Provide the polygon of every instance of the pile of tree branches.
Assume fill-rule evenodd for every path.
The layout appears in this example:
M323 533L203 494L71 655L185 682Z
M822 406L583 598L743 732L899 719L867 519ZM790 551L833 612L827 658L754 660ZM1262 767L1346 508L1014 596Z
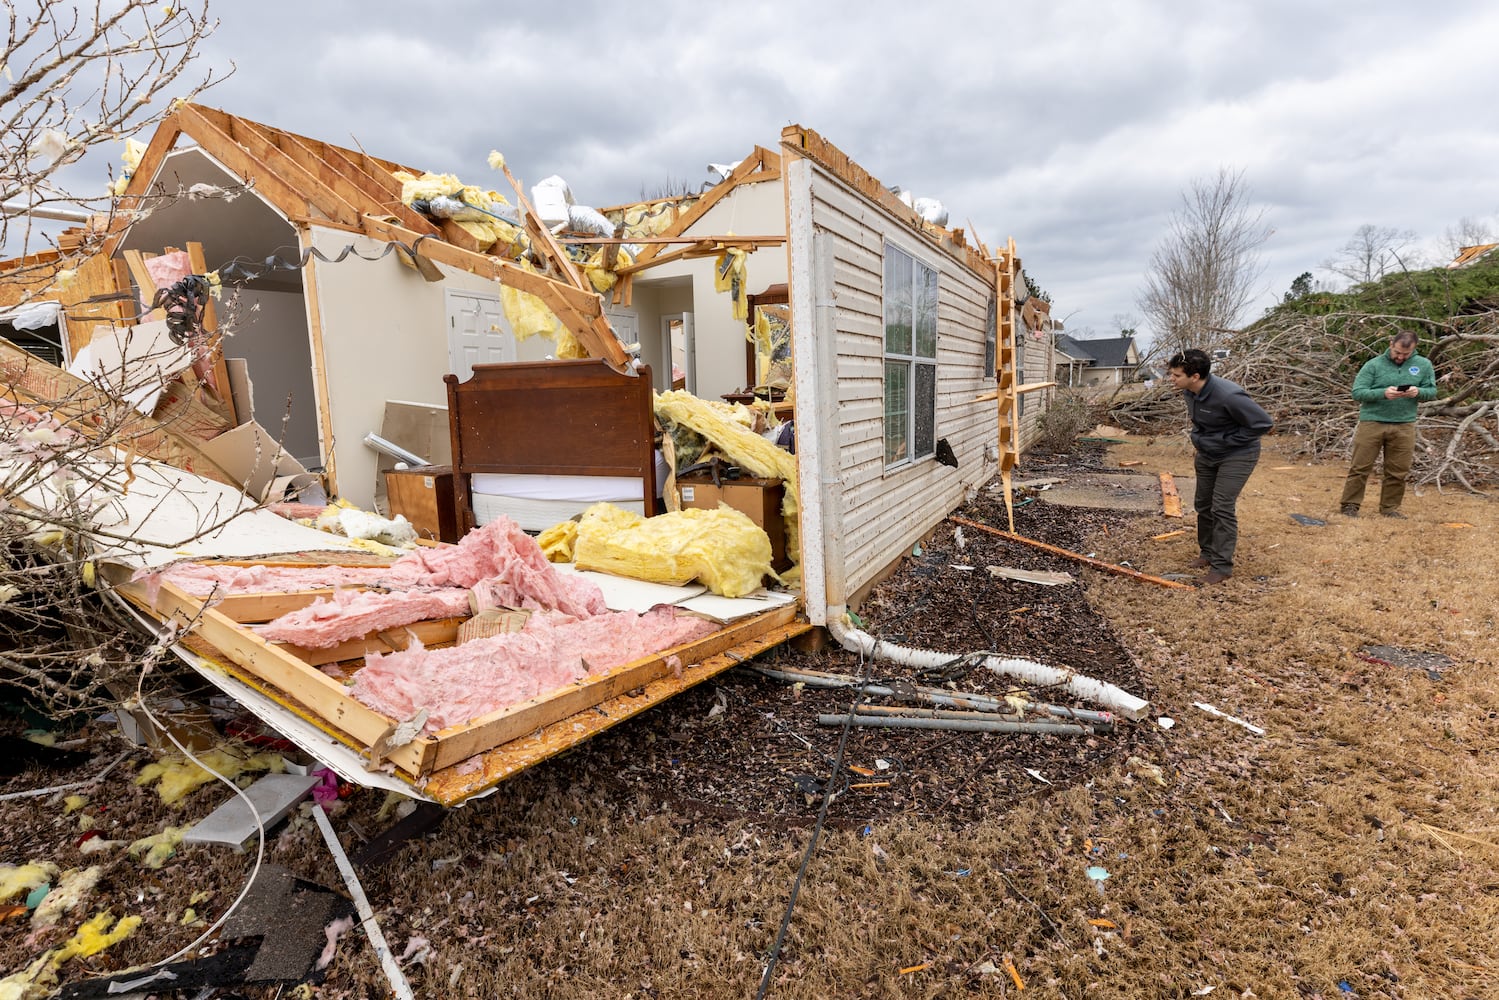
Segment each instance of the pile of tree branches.
M1388 347L1389 336L1402 328L1420 331L1420 349L1434 364L1439 390L1438 400L1420 404L1417 455L1411 481L1480 492L1483 485L1499 482L1499 309L1489 308L1441 319L1349 311L1316 314L1282 309L1227 339L1228 358L1215 362L1213 372L1239 383L1275 417L1278 434L1294 439L1298 454L1312 460L1339 461L1346 457L1359 411L1349 392L1361 364ZM1158 433L1182 426L1186 414L1178 393L1166 382L1135 398L1116 400L1109 409L1109 421L1130 431Z

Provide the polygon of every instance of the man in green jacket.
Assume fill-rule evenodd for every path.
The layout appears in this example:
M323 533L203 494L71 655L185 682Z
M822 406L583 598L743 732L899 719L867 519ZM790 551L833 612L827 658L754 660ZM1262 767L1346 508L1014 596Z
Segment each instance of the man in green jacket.
M1376 460L1383 456L1383 477L1380 494L1380 513L1385 517L1404 518L1399 509L1414 456L1418 401L1431 401L1437 394L1433 367L1428 359L1416 353L1417 337L1412 331L1401 331L1392 337L1388 351L1364 363L1354 382L1351 395L1360 405L1350 467L1341 497L1341 514L1357 518L1367 482Z

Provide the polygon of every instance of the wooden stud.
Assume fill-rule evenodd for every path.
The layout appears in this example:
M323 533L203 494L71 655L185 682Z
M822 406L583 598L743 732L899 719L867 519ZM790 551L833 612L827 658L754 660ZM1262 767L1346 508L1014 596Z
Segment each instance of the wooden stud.
M739 185L758 173L773 173L777 179L780 173L780 157L771 151L757 145L748 156L725 179L702 195L689 209L678 215L662 235L678 237ZM648 244L636 260L636 265L648 262L659 254L659 244Z
M318 416L320 455L324 466L323 479L325 491L330 498L338 495L336 472L335 439L330 405L317 278L316 258L309 256L303 271L304 297L307 311L311 365ZM312 242L306 229L301 229L299 242Z

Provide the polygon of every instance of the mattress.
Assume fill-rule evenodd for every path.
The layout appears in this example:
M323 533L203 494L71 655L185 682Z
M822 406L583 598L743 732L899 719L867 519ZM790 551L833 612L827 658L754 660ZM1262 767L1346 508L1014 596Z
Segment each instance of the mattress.
M596 501L560 500L542 500L473 492L470 498L476 523L481 526L486 525L502 514L513 520L525 531L539 532L583 512ZM616 506L644 516L644 501L611 501Z
M526 500L568 500L586 504L597 502L641 501L643 497L643 483L640 477L495 474L476 473L471 478L471 493L476 497L480 494Z

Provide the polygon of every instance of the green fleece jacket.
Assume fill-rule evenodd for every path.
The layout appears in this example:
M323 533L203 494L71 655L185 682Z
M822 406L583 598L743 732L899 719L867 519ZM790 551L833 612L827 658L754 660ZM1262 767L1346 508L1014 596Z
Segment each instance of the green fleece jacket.
M1365 362L1356 377L1352 389L1352 396L1360 404L1359 420L1387 423L1404 423L1417 421L1417 402L1435 400L1437 391L1432 363L1422 355L1414 354L1397 366L1387 351ZM1419 389L1418 398L1385 399L1384 391L1387 387L1414 386Z

